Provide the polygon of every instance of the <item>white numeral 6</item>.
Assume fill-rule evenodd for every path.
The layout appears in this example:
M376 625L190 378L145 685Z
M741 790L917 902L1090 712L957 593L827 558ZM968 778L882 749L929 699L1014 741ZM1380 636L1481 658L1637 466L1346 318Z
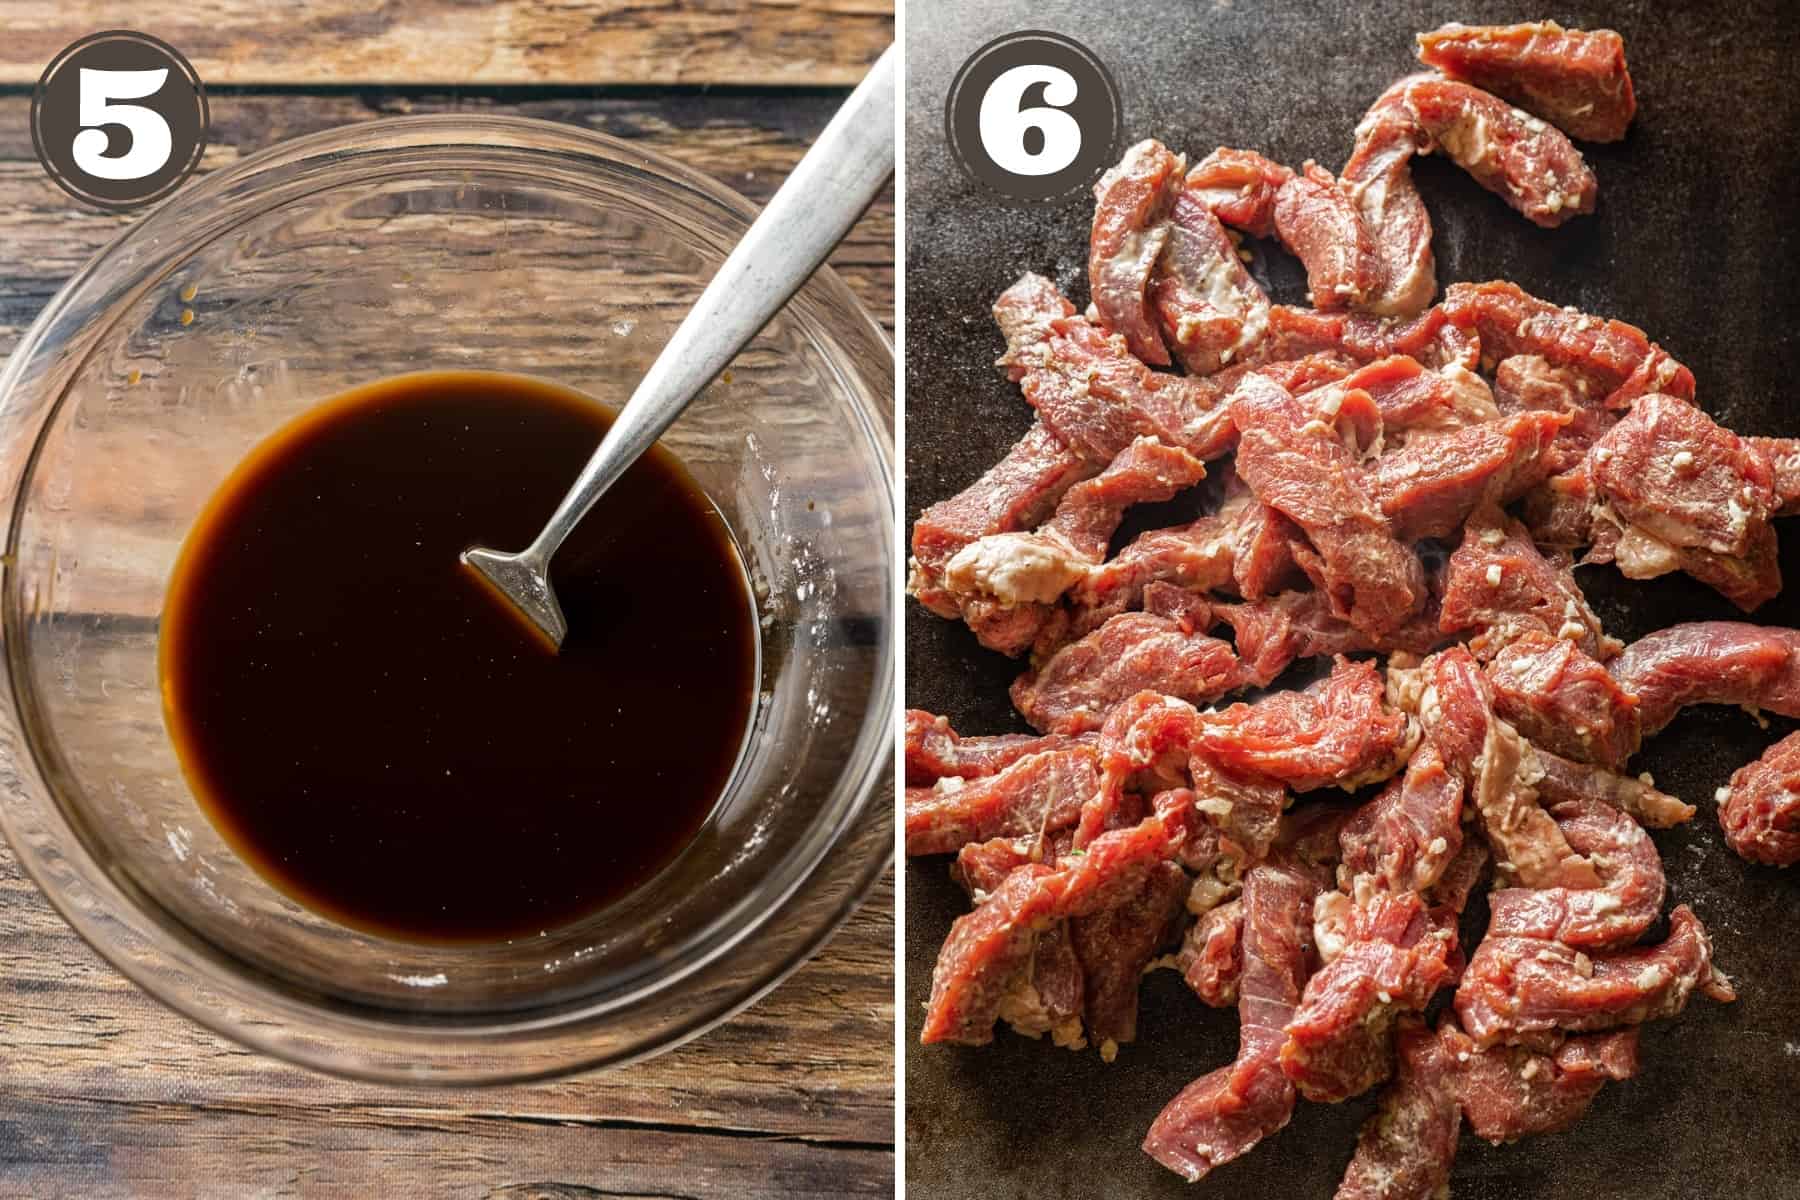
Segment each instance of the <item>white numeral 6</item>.
M83 128L73 139L70 153L77 168L94 178L115 181L141 179L153 174L167 164L172 154L172 132L166 120L158 112L140 105L109 103L115 100L141 99L158 93L169 74L166 68L143 70L111 70L82 68L79 73L79 120ZM107 156L109 138L100 125L123 125L131 135L129 148L123 155Z
M1041 176L1056 174L1074 162L1080 151L1083 137L1077 120L1061 108L1075 102L1078 90L1076 79L1065 70L1045 64L1028 64L1010 68L998 76L983 95L979 111L979 133L984 150L996 166L1014 175ZM1020 108L1026 90L1037 84L1045 84L1044 98L1048 107ZM1025 132L1034 127L1042 133L1042 146L1034 153L1025 149Z

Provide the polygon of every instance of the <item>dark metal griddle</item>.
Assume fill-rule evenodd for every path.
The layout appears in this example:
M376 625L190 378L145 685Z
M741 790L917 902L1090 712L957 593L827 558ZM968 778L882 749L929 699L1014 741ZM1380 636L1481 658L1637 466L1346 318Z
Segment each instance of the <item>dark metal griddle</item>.
M1538 231L1445 161L1425 159L1414 170L1434 220L1439 283L1503 277L1552 300L1637 323L1696 371L1700 404L1740 433L1800 435L1800 250L1799 6L1630 4L1559 6L1153 0L1100 3L914 0L908 11L906 323L907 517L959 489L1002 455L1031 421L1027 405L990 365L1003 346L987 312L995 295L1027 268L1049 274L1085 304L1086 199L1051 208L1006 205L966 180L945 148L942 105L953 73L972 51L997 35L1035 27L1071 34L1096 52L1120 81L1127 141L1153 135L1194 158L1223 143L1254 148L1295 166L1308 157L1341 167L1359 115L1387 83L1412 68L1412 33L1446 22L1542 19L1622 31L1638 92L1640 117L1622 144L1583 148L1600 181L1600 211L1557 231ZM1738 710L1702 709L1683 715L1633 763L1702 810L1687 828L1656 833L1674 900L1690 902L1714 934L1718 961L1741 991L1731 1007L1698 1000L1678 1019L1647 1028L1638 1079L1606 1088L1576 1130L1495 1149L1464 1134L1452 1188L1458 1200L1721 1197L1758 1200L1800 1196L1800 873L1748 866L1725 850L1710 797L1734 770L1795 725L1776 719L1766 731ZM907 1181L910 1196L953 1200L1209 1196L1330 1197L1373 1097L1329 1107L1302 1102L1286 1131L1191 1189L1141 1154L1137 1143L1162 1104L1192 1078L1233 1057L1237 1017L1200 1006L1171 971L1154 972L1144 984L1139 1040L1110 1065L1002 1031L985 1049L916 1045L936 948L966 903L938 857L906 865ZM1024 729L1004 694L1019 665L980 649L966 631L907 604L907 700L972 733ZM1721 598L1681 577L1632 585L1610 568L1586 568L1579 575L1610 631L1627 640L1676 621L1737 616ZM1754 616L1761 623L1800 624L1800 520L1781 528L1788 592ZM1298 266L1260 246L1254 270L1282 301L1301 302Z

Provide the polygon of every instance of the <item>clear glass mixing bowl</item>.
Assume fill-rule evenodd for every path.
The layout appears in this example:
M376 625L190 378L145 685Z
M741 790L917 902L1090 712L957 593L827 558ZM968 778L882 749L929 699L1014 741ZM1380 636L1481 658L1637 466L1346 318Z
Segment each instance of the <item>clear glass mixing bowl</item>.
M754 576L762 622L762 698L745 760L699 839L655 880L591 919L511 944L429 948L356 933L293 904L233 854L191 797L164 729L154 651L165 585L190 522L246 450L299 411L354 384L422 368L493 368L547 377L619 405L755 214L748 202L693 171L632 146L572 127L497 116L385 120L299 138L205 178L144 219L75 275L29 330L0 378L0 490L9 520L0 609L7 686L0 702L0 823L27 871L83 938L148 992L212 1029L291 1061L347 1075L398 1082L465 1083L532 1078L645 1056L693 1035L752 1001L820 945L890 861L892 817L885 790L892 710L892 350L833 273L822 270L665 436L731 524Z

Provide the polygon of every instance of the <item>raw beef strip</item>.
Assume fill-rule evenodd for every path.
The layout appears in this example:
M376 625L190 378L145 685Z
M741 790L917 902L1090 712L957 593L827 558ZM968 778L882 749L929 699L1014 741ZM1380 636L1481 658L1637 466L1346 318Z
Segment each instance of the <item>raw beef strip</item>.
M1053 321L1075 316L1075 307L1048 278L1028 272L999 296L990 310L1007 343L1006 357L1028 354L1044 345L1054 333Z
M1543 773L1535 784L1541 803L1550 808L1567 801L1596 801L1612 805L1631 815L1647 828L1669 828L1691 819L1696 811L1694 807L1656 789L1647 774L1636 778L1616 773L1604 767L1568 759L1539 748L1535 754Z
M1534 223L1550 229L1576 215L1593 212L1597 187L1595 178L1578 151L1560 131L1476 87L1431 73L1404 78L1386 93L1411 116L1424 143L1420 152L1440 151L1461 166L1482 185Z
M1545 479L1550 474L1547 452L1566 419L1557 414L1532 412L1416 438L1401 449L1378 457L1372 469L1372 489L1378 504L1398 537L1405 541L1449 536L1481 504L1506 504Z
M1423 570L1416 555L1398 541L1376 505L1354 454L1338 439L1332 427L1316 420L1307 404L1266 379L1251 375L1240 384L1230 407L1241 436L1235 469L1261 500L1298 523L1319 553L1335 610L1357 627L1377 637L1398 628L1424 604L1427 592Z
M1496 362L1517 355L1537 355L1551 365L1577 373L1607 408L1626 409L1638 397L1655 391L1691 401L1696 386L1691 372L1634 326L1565 309L1532 296L1508 281L1457 283L1448 287L1442 306L1450 322L1478 336L1483 357Z
M1402 778L1391 781L1377 796L1360 807L1340 832L1343 865L1355 876L1372 876L1381 888L1396 893L1423 891L1435 885L1464 846L1462 828L1463 786L1445 767L1436 749L1428 744L1415 751Z
M1237 772L1214 760L1203 746L1194 745L1187 764L1196 797L1195 811L1206 815L1218 828L1228 851L1245 861L1259 861L1266 856L1278 833L1281 815L1290 798L1287 789L1277 781Z
M1048 737L1016 734L975 737L958 735L945 717L910 709L905 712L905 747L906 781L909 786L928 785L943 777L952 776L967 779L992 775L1022 758L1041 752L1066 747L1072 740L1061 736Z
M1520 506L1521 516L1539 547L1560 552L1569 552L1591 543L1595 526L1593 490L1585 455L1581 461L1526 494Z
M1752 437L1744 440L1768 458L1772 466L1775 497L1778 507L1775 515L1784 516L1800 513L1800 439L1788 438Z
M1390 437L1412 430L1443 432L1495 420L1501 415L1491 390L1479 376L1453 363L1437 371L1424 366L1416 359L1402 355L1393 355L1367 363L1319 393L1317 404L1334 392L1366 391L1380 414L1385 433Z
M1549 455L1551 472L1559 475L1577 465L1591 447L1617 420L1617 413L1603 406L1599 395L1592 395L1589 380L1577 372L1554 366L1540 355L1514 355L1501 361L1496 368L1492 394L1500 410L1507 413L1534 411L1561 413L1569 417L1569 423L1559 432Z
M1077 733L1100 728L1111 706L1146 688L1195 703L1208 702L1238 688L1242 681L1237 659L1229 643L1202 634L1185 632L1178 621L1145 613L1126 613L1113 617L1095 631L1057 651L1041 668L1024 673L1011 687L1015 708L1036 728L1045 733Z
M1354 1155L1335 1195L1335 1200L1433 1200L1446 1192L1456 1151L1460 1118L1455 1089L1457 1071L1454 1053L1421 1024L1408 1020L1396 1035L1397 1076L1381 1097L1380 1108L1363 1126Z
M1206 632L1218 623L1210 602L1202 595L1163 581L1152 581L1143 588L1144 612L1176 621L1185 633Z
M1185 162L1156 140L1146 140L1129 148L1119 163L1104 173L1094 187L1095 206L1090 245L1089 270L1090 292L1100 325L1123 336L1132 354L1151 365L1167 365L1171 360L1158 333L1147 293L1152 270L1169 236L1167 220L1184 182Z
M1367 313L1387 317L1411 317L1426 308L1435 290L1435 265L1431 247L1432 231L1429 214L1411 179L1410 158L1428 147L1411 113L1391 90L1374 104L1357 126L1355 147L1340 176L1357 209L1378 284L1357 306Z
M1640 398L1629 413L1596 443L1589 456L1591 478L1598 492L1623 521L1674 547L1698 547L1726 555L1744 555L1757 528L1766 523L1776 507L1772 464L1765 453L1719 425L1693 405L1671 396L1652 394Z
M1140 606L1146 588L1154 583L1167 583L1195 592L1205 592L1231 585L1233 579L1237 530L1245 505L1202 516L1187 525L1146 531L1122 548L1119 553L1076 583L1066 597L1071 609L1070 636L1083 636L1115 616Z
M986 535L1034 526L1052 510L1067 488L1093 472L1083 459L1042 425L1035 425L1002 460L962 493L928 507L915 522L912 536L913 562L908 591L936 614L954 619L962 615L956 597L942 588L942 568L959 550Z
M1253 151L1220 147L1205 157L1187 173L1186 193L1227 225L1257 237L1272 237L1275 231L1275 203L1279 189L1295 175L1290 169Z
M1194 1081L1167 1104L1149 1130L1142 1147L1153 1159L1192 1182L1243 1154L1288 1123L1296 1094L1280 1067L1278 1054L1285 1037L1283 1029L1298 1003L1305 980L1314 881L1298 869L1267 863L1253 867L1244 884L1243 968L1239 987L1240 1045L1236 1061Z
M1038 933L1061 920L1091 914L1119 904L1140 890L1156 864L1166 860L1186 837L1187 813L1171 803L1136 826L1107 832L1090 843L1080 855L1065 856L1055 867L1034 863L1015 868L983 904L954 921L934 969L932 990L921 1040L924 1044L946 1041L980 1046L992 1040L992 1027L1016 971L1028 963Z
M1438 630L1439 617L1435 605L1429 604L1403 626L1376 638L1332 613L1328 597L1317 591L1291 591L1251 603L1215 605L1215 616L1231 625L1247 684L1265 687L1298 659L1352 653L1405 651L1418 654L1428 653L1447 640Z
M1631 644L1608 668L1623 689L1637 697L1644 737L1660 731L1687 704L1729 704L1770 711L1783 716L1800 717L1800 631L1735 622L1714 621L1680 624L1651 634Z
M1438 371L1454 364L1472 372L1480 364L1481 346L1473 328L1453 322L1443 306L1432 307L1406 320L1361 313L1324 312L1313 309L1274 304L1269 313L1269 331L1258 351L1258 359L1270 362L1335 351L1363 363L1402 354Z
M1086 1044L1082 1036L1082 1016L1085 982L1081 965L1070 942L1066 922L1058 922L1038 932L1028 962L1012 978L997 1010L999 1018L1021 1035L1036 1038L1048 1033L1055 1045L1079 1050ZM1038 861L1055 862L1055 851L1045 847L1043 838L1000 838L964 846L953 865L952 875L969 893L974 904L981 904L1019 866ZM1052 840L1067 843L1066 833Z
M1274 211L1276 231L1284 246L1305 264L1311 302L1321 310L1360 308L1383 282L1363 225L1355 196L1328 171L1309 161L1304 165L1302 173L1288 180L1277 194Z
M1440 1028L1437 1039L1446 1057L1456 1064L1454 1075L1457 1100L1472 1132L1496 1145L1528 1135L1563 1131L1577 1123L1605 1082L1629 1079L1637 1072L1637 1029L1631 1028L1571 1037L1550 1051L1522 1047L1494 1046L1482 1050L1447 1017Z
M1550 815L1542 809L1532 784L1538 772L1535 753L1513 727L1493 714L1491 685L1466 649L1454 646L1431 657L1421 668L1423 687L1417 710L1425 735L1443 757L1446 767L1462 780L1501 868L1525 887L1595 887L1600 882L1592 864L1574 851Z
M1566 30L1551 20L1505 26L1470 26L1454 23L1417 36L1420 61L1520 106L1584 141L1609 142L1622 139L1636 111L1635 99L1621 36L1612 30Z
M1164 500L1200 482L1205 477L1205 466L1185 450L1164 445L1154 437L1138 437L1102 473L1069 488L1050 519L1034 533L1001 533L985 536L959 550L943 567L943 587L956 595L987 598L1007 607L1051 603L1104 560L1108 542L1130 506Z
M1260 599L1300 583L1303 579L1294 550L1304 539L1304 534L1290 518L1257 499L1252 494L1233 530L1232 551L1232 578L1239 595L1248 600Z
M1166 242L1156 266L1150 294L1161 331L1175 356L1192 375L1209 375L1236 360L1242 360L1266 333L1269 300L1245 269L1236 247L1216 216L1191 192L1183 192L1174 204Z
M1186 983L1201 1001L1212 1007L1229 1007L1237 1004L1242 966L1241 944L1244 926L1244 901L1240 898L1210 908L1188 931L1176 961Z
M1724 794L1718 815L1729 847L1749 861L1785 867L1800 860L1800 733L1794 733L1777 742L1760 759L1735 771Z
M1729 982L1711 967L1711 945L1702 924L1684 904L1671 912L1669 937L1663 943L1596 957L1555 942L1533 938L1488 936L1477 947L1455 996L1455 1009L1462 1025L1479 1046L1538 1039L1557 1031L1580 1032L1611 1029L1678 1014L1695 988L1724 1003L1736 998Z
M1252 704L1238 703L1218 713L1200 714L1197 744L1226 769L1277 780L1299 792L1335 785L1348 791L1391 775L1410 751L1414 734L1407 716L1386 706L1384 681L1374 664L1337 657L1331 674L1304 689L1277 691Z
M1460 545L1449 559L1440 611L1440 628L1446 633L1479 630L1470 647L1479 656L1490 657L1516 638L1535 631L1570 642L1591 658L1610 658L1618 652L1619 642L1607 636L1591 610L1566 560L1548 560L1539 553L1527 528L1493 506L1476 508L1466 523Z
M1491 918L1487 936L1516 936L1554 940L1574 948L1595 952L1633 944L1658 916L1665 890L1664 871L1653 842L1633 818L1617 808L1595 801L1574 801L1551 810L1570 845L1595 863L1602 880L1601 888L1503 888L1490 894Z
M1021 758L996 774L969 780L947 775L928 787L908 787L905 802L907 855L951 853L968 842L1038 833L1074 824L1083 805L1099 787L1098 754L1092 745L1078 744Z
M1167 445L1178 446L1207 461L1229 451L1236 433L1222 404L1230 388L1214 381L1155 372L1130 353L1123 338L1108 334L1078 314L1050 318L1045 337L1010 346L998 363L1019 386L1046 426L1090 464L1090 472L1110 462L1139 435L1156 436ZM1008 291L1038 297L1055 285L1028 273Z
M1085 976L1084 1014L1089 1040L1098 1046L1103 1059L1111 1062L1119 1045L1135 1041L1138 1006L1138 989L1145 968L1170 937L1174 919L1181 910L1188 888L1187 876L1177 863L1166 862L1155 865L1139 892L1121 904L1089 916L1073 918L1067 927Z
M1388 1077L1392 1064L1392 1031L1399 1014L1422 1011L1439 988L1454 980L1455 929L1437 927L1417 893L1374 893L1354 903L1347 941L1342 951L1310 978L1286 1031L1279 1058L1284 1073L1308 1099L1333 1103L1359 1094Z
M1635 751L1639 739L1636 697L1622 690L1603 665L1583 652L1576 644L1533 629L1511 642L1486 667L1495 696L1495 711L1539 747L1583 762L1622 763Z

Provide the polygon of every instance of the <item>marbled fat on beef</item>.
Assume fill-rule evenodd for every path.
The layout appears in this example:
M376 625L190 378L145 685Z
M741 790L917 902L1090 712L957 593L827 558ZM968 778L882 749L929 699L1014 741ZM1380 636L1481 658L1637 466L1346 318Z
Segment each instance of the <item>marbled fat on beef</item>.
M1184 185L1185 163L1156 140L1146 140L1129 148L1119 163L1107 171L1094 186L1095 206L1090 245L1089 280L1093 303L1102 326L1123 336L1132 354L1150 365L1167 365L1171 359L1157 331L1147 291L1154 266L1169 236L1168 217Z

